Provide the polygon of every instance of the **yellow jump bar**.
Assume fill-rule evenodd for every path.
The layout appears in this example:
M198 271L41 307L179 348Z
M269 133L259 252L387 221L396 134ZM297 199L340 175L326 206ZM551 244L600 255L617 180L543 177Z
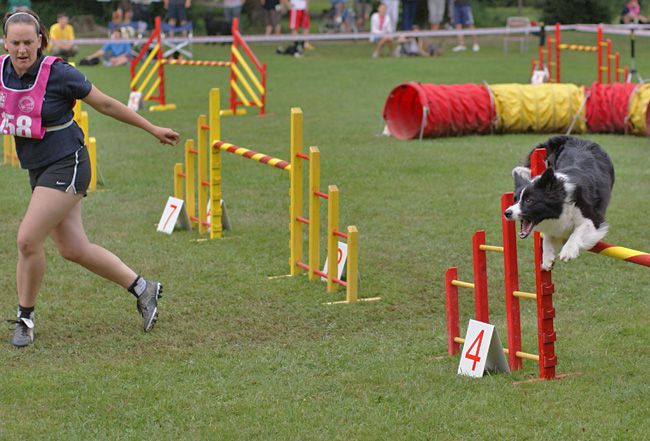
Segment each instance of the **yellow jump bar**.
M504 247L500 246L485 245L481 245L480 244L479 249L483 251L502 252L500 253L504 252Z
M452 280L451 283L452 285L467 288L471 288L472 290L475 286L474 283L471 283L458 280Z

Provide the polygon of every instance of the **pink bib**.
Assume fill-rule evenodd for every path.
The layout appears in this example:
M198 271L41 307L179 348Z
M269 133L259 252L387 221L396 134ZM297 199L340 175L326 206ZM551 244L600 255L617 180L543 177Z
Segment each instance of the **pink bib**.
M42 139L45 133L45 129L42 125L41 111L47 84L50 75L51 65L59 58L50 56L46 56L40 65L34 86L23 90L13 89L6 86L2 77L5 61L10 60L8 54L0 55L0 110L1 114L0 133L29 138Z

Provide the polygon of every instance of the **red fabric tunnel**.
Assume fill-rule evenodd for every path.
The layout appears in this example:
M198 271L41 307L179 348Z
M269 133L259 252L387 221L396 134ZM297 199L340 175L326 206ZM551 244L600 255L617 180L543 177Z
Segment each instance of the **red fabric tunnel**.
M383 116L389 131L392 136L399 139L411 139L419 137L422 127L425 108L429 109L424 122L423 137L439 137L472 134L483 134L490 133L491 124L495 116L494 106L486 86L472 84L448 85L421 84L413 82L408 82L399 85L390 92L384 107Z
M630 99L632 94L638 85L635 83L625 83L603 84L593 83L589 90L590 95L586 105L586 114L588 130L593 133L626 133L629 128L629 124L626 119L628 115Z

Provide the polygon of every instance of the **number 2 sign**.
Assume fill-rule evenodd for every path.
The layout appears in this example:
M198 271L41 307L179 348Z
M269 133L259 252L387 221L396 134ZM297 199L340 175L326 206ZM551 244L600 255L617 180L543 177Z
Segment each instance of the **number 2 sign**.
M502 345L497 332L494 326L490 324L474 320L470 320L468 326L467 332L461 354L461 357L458 369L458 374L479 378L483 376L485 370L507 372L509 372L509 368L503 352Z

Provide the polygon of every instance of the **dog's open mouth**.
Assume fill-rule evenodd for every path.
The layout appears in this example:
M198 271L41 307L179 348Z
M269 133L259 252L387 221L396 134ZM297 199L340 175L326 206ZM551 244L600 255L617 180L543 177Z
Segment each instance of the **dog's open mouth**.
M534 226L534 223L530 221L525 220L521 220L519 236L522 240L528 237L532 231Z

